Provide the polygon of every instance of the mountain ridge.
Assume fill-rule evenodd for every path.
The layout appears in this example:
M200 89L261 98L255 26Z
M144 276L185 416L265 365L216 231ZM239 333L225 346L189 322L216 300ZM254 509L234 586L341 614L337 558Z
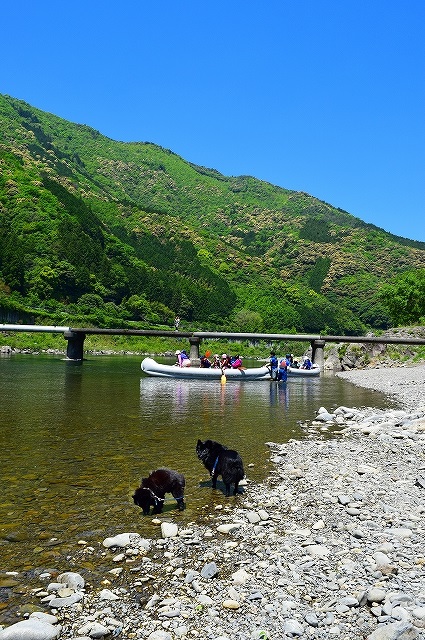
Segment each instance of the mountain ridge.
M380 284L407 270L421 268L425 255L425 243L398 237L308 194L292 191L249 176L228 177L213 169L198 166L152 142L117 142L86 125L74 124L14 98L0 95L0 146L3 178L0 201L3 214L0 267L5 287L27 300L33 295L41 306L53 299L67 311L84 295L97 295L105 302L124 308L132 296L144 297L149 311L140 318L158 315L169 323L171 315L179 313L183 318L215 324L225 321L252 323L274 330L279 322L288 330L322 330L327 327L346 332L362 332L366 326L388 327L389 319L378 296ZM21 244L25 257L19 287L6 263L12 256L11 237ZM57 270L50 280L53 297L43 297L43 268ZM29 229L38 234L38 246L28 238Z

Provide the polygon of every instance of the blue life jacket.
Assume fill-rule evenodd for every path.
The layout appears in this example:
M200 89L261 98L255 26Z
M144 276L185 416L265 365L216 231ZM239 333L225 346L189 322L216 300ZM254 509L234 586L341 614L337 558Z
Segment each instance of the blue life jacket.
M278 358L276 356L272 356L270 359L270 364L272 369L274 369L278 367Z
M286 381L287 379L288 374L287 372L287 368L286 366L284 367L279 367L277 370L277 380L280 381Z

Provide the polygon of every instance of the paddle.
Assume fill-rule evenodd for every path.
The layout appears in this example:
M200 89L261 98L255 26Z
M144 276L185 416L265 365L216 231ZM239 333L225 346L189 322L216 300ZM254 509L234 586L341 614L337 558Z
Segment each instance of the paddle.
M221 384L222 384L226 383L227 379L222 366L221 365L220 363L221 373L222 371L221 380Z

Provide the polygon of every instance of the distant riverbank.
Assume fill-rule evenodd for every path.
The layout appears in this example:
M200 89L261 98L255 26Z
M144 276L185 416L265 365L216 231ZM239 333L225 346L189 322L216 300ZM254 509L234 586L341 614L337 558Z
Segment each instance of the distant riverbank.
M411 409L420 409L425 407L425 365L408 366L401 366L394 368L378 368L339 372L336 375L358 386L375 390L392 396L405 407Z

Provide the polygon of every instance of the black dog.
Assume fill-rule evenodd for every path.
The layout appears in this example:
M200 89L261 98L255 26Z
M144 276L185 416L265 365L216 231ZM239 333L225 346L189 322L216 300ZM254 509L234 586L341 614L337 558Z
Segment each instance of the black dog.
M234 450L230 450L219 443L211 440L202 441L198 440L196 447L197 456L201 460L212 476L212 489L216 488L217 477L221 474L226 490L226 497L230 496L230 484L234 482L234 495L238 494L238 485L244 476L243 462L238 452Z
M182 474L174 470L167 468L161 468L152 472L148 478L143 478L141 482L141 486L135 490L133 497L134 503L143 509L144 515L149 515L150 507L153 506L153 514L158 514L162 512L166 493L171 493L176 500L180 511L185 509L184 497L185 479Z

